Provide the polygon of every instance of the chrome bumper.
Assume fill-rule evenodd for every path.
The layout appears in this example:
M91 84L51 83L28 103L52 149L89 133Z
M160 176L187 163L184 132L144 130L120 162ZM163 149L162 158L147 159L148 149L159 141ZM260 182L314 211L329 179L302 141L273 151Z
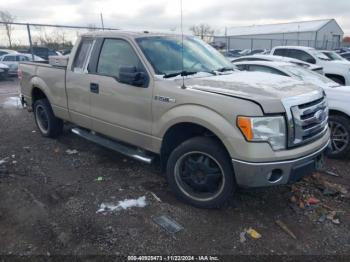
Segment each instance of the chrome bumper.
M312 154L298 159L284 161L256 163L232 159L236 180L237 184L241 187L265 187L286 184L290 182L294 182L299 180L303 177L309 175L318 168L322 165L324 152L329 146L329 141L326 145Z

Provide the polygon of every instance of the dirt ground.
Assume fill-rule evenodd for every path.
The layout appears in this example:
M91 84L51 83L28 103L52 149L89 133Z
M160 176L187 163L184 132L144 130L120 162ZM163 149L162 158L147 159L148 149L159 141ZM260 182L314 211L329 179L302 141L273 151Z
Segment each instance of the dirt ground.
M317 255L350 255L350 206L347 188L350 184L350 159L340 161L326 160L326 169L342 176L336 177L327 175L307 179L293 186L284 186L255 190L240 190L226 206L217 210L209 210L197 209L179 202L168 188L166 182L157 165L149 166L135 161L79 138L66 129L64 134L57 140L48 139L41 136L34 123L32 114L21 108L8 104L9 97L14 97L19 88L16 78L0 82L0 160L5 159L5 163L0 164L0 255L43 255L47 256L71 254L78 255L163 255L167 254L180 255ZM147 207L135 208L108 213L96 213L102 203L117 203L121 200L146 197ZM154 223L153 219L161 215L167 215L183 226L183 230L171 235ZM325 192L323 179L343 186L341 192ZM241 232L250 227L261 233L261 239L254 239ZM296 235L295 240L276 224L278 218ZM305 205L309 196L313 196L322 203ZM67 149L78 150L78 154L67 154Z

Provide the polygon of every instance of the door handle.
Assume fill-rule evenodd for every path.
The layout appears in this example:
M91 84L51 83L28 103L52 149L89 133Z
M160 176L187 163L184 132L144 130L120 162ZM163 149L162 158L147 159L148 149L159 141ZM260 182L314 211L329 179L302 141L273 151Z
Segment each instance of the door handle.
M99 92L99 85L95 83L90 83L90 92L98 94Z

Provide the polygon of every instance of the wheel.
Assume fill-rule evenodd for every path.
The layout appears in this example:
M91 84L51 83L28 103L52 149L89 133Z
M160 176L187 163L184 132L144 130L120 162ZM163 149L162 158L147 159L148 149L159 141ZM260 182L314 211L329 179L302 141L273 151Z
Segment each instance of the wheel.
M345 81L341 78L336 76L329 76L330 79L339 84L343 86L345 85Z
M62 133L63 129L63 122L62 120L55 117L53 111L49 102L47 99L39 99L41 100L37 100L34 104L34 115L36 124L42 135L46 137L54 138L58 136Z
M330 157L337 158L342 158L348 156L350 152L350 122L349 118L346 117L341 115L331 115L329 118L329 125L331 132L331 150L329 154Z
M234 176L233 168L229 157L223 146L213 139L208 137L197 137L188 140L179 145L170 155L167 165L167 178L169 185L179 199L186 203L202 208L217 208L223 205L232 195L236 187Z

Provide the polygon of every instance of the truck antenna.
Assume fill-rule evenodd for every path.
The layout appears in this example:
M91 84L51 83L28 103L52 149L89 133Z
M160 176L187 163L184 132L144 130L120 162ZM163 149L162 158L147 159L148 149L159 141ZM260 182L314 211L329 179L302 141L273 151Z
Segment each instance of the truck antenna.
M181 14L181 52L182 68L182 84L181 88L184 89L186 88L185 84L184 67L184 41L183 24L183 2L184 1L180 0Z

